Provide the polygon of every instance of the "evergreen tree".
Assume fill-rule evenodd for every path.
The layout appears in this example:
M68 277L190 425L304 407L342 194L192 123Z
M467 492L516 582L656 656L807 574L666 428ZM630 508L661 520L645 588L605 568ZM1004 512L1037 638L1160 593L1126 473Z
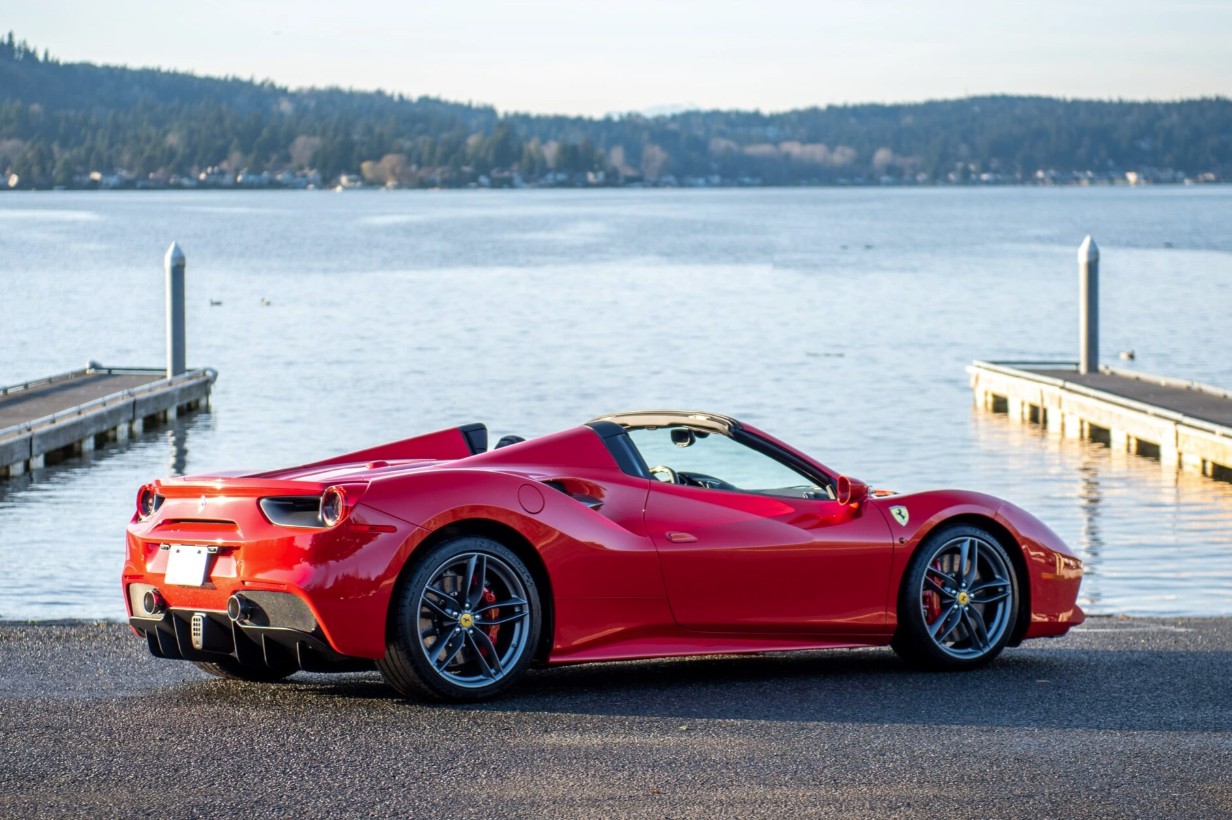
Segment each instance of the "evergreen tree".
M692 111L666 117L623 116L600 119L501 114L489 107L451 103L439 99L331 89L288 90L272 83L202 77L166 71L60 63L45 49L40 52L10 31L0 41L0 175L19 174L22 186L88 185L90 171L108 175L123 170L154 180L193 175L217 166L254 172L318 172L326 183L367 166L378 178L403 184L466 185L481 176L516 168L526 181L545 180L555 170L571 185L600 170L616 181L623 171L652 183L674 177L763 184L942 183L1065 181L1090 178L1122 181L1128 171L1155 180L1232 178L1232 101L1216 97L1164 103L1063 100L1035 97L986 97L894 105L843 105L784 112Z

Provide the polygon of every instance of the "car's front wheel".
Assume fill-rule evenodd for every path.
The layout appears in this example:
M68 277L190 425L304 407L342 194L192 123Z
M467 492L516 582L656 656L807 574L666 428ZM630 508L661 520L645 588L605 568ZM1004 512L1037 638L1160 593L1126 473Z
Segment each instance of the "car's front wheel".
M967 669L982 666L997 656L1007 644L1015 627L1020 599L1018 581L1012 560L996 537L980 527L961 525L943 527L928 537L909 562L899 597L898 628L891 645L901 657L918 665L935 669Z
M404 696L434 700L471 701L490 697L512 685L531 663L542 622L538 590L531 572L514 552L490 538L467 536L442 541L418 560L393 596L385 657L376 663L388 683Z

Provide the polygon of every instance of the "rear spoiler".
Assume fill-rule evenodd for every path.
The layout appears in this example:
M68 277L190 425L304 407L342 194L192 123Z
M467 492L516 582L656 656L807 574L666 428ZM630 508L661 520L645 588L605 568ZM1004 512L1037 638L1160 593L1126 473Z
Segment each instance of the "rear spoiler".
M341 455L328 459L277 471L283 473L305 469L360 462L427 459L432 460L456 460L487 452L488 434L486 426L480 422L426 434Z
M216 478L207 476L161 478L152 484L157 494L168 498L221 497L258 497L276 495L302 495L323 492L330 484L318 482L254 477L238 477Z

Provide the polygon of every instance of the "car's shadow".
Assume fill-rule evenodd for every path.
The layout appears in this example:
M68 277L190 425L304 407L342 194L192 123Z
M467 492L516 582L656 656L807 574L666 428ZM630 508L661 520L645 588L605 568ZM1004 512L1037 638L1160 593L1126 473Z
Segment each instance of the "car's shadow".
M914 670L888 651L879 649L659 660L584 665L533 670L511 691L492 701L462 706L418 704L401 700L375 673L340 677L300 675L283 684L313 698L414 708L485 712L669 718L675 720L744 720L849 723L1220 732L1232 732L1232 654L1224 652L1095 651L1057 648L1044 651L1009 651L989 667L971 672L933 673Z

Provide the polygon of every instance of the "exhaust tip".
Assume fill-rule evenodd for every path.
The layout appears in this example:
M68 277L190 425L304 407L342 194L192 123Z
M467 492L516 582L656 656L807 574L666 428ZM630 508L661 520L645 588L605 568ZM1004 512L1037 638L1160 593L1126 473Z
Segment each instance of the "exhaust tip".
M252 603L236 594L234 594L228 598L226 610L228 617L232 622L240 623L244 623L250 620L253 608Z
M160 616L166 611L167 605L165 600L161 594L157 589L150 589L143 594L142 601L142 608L144 613L148 616Z

